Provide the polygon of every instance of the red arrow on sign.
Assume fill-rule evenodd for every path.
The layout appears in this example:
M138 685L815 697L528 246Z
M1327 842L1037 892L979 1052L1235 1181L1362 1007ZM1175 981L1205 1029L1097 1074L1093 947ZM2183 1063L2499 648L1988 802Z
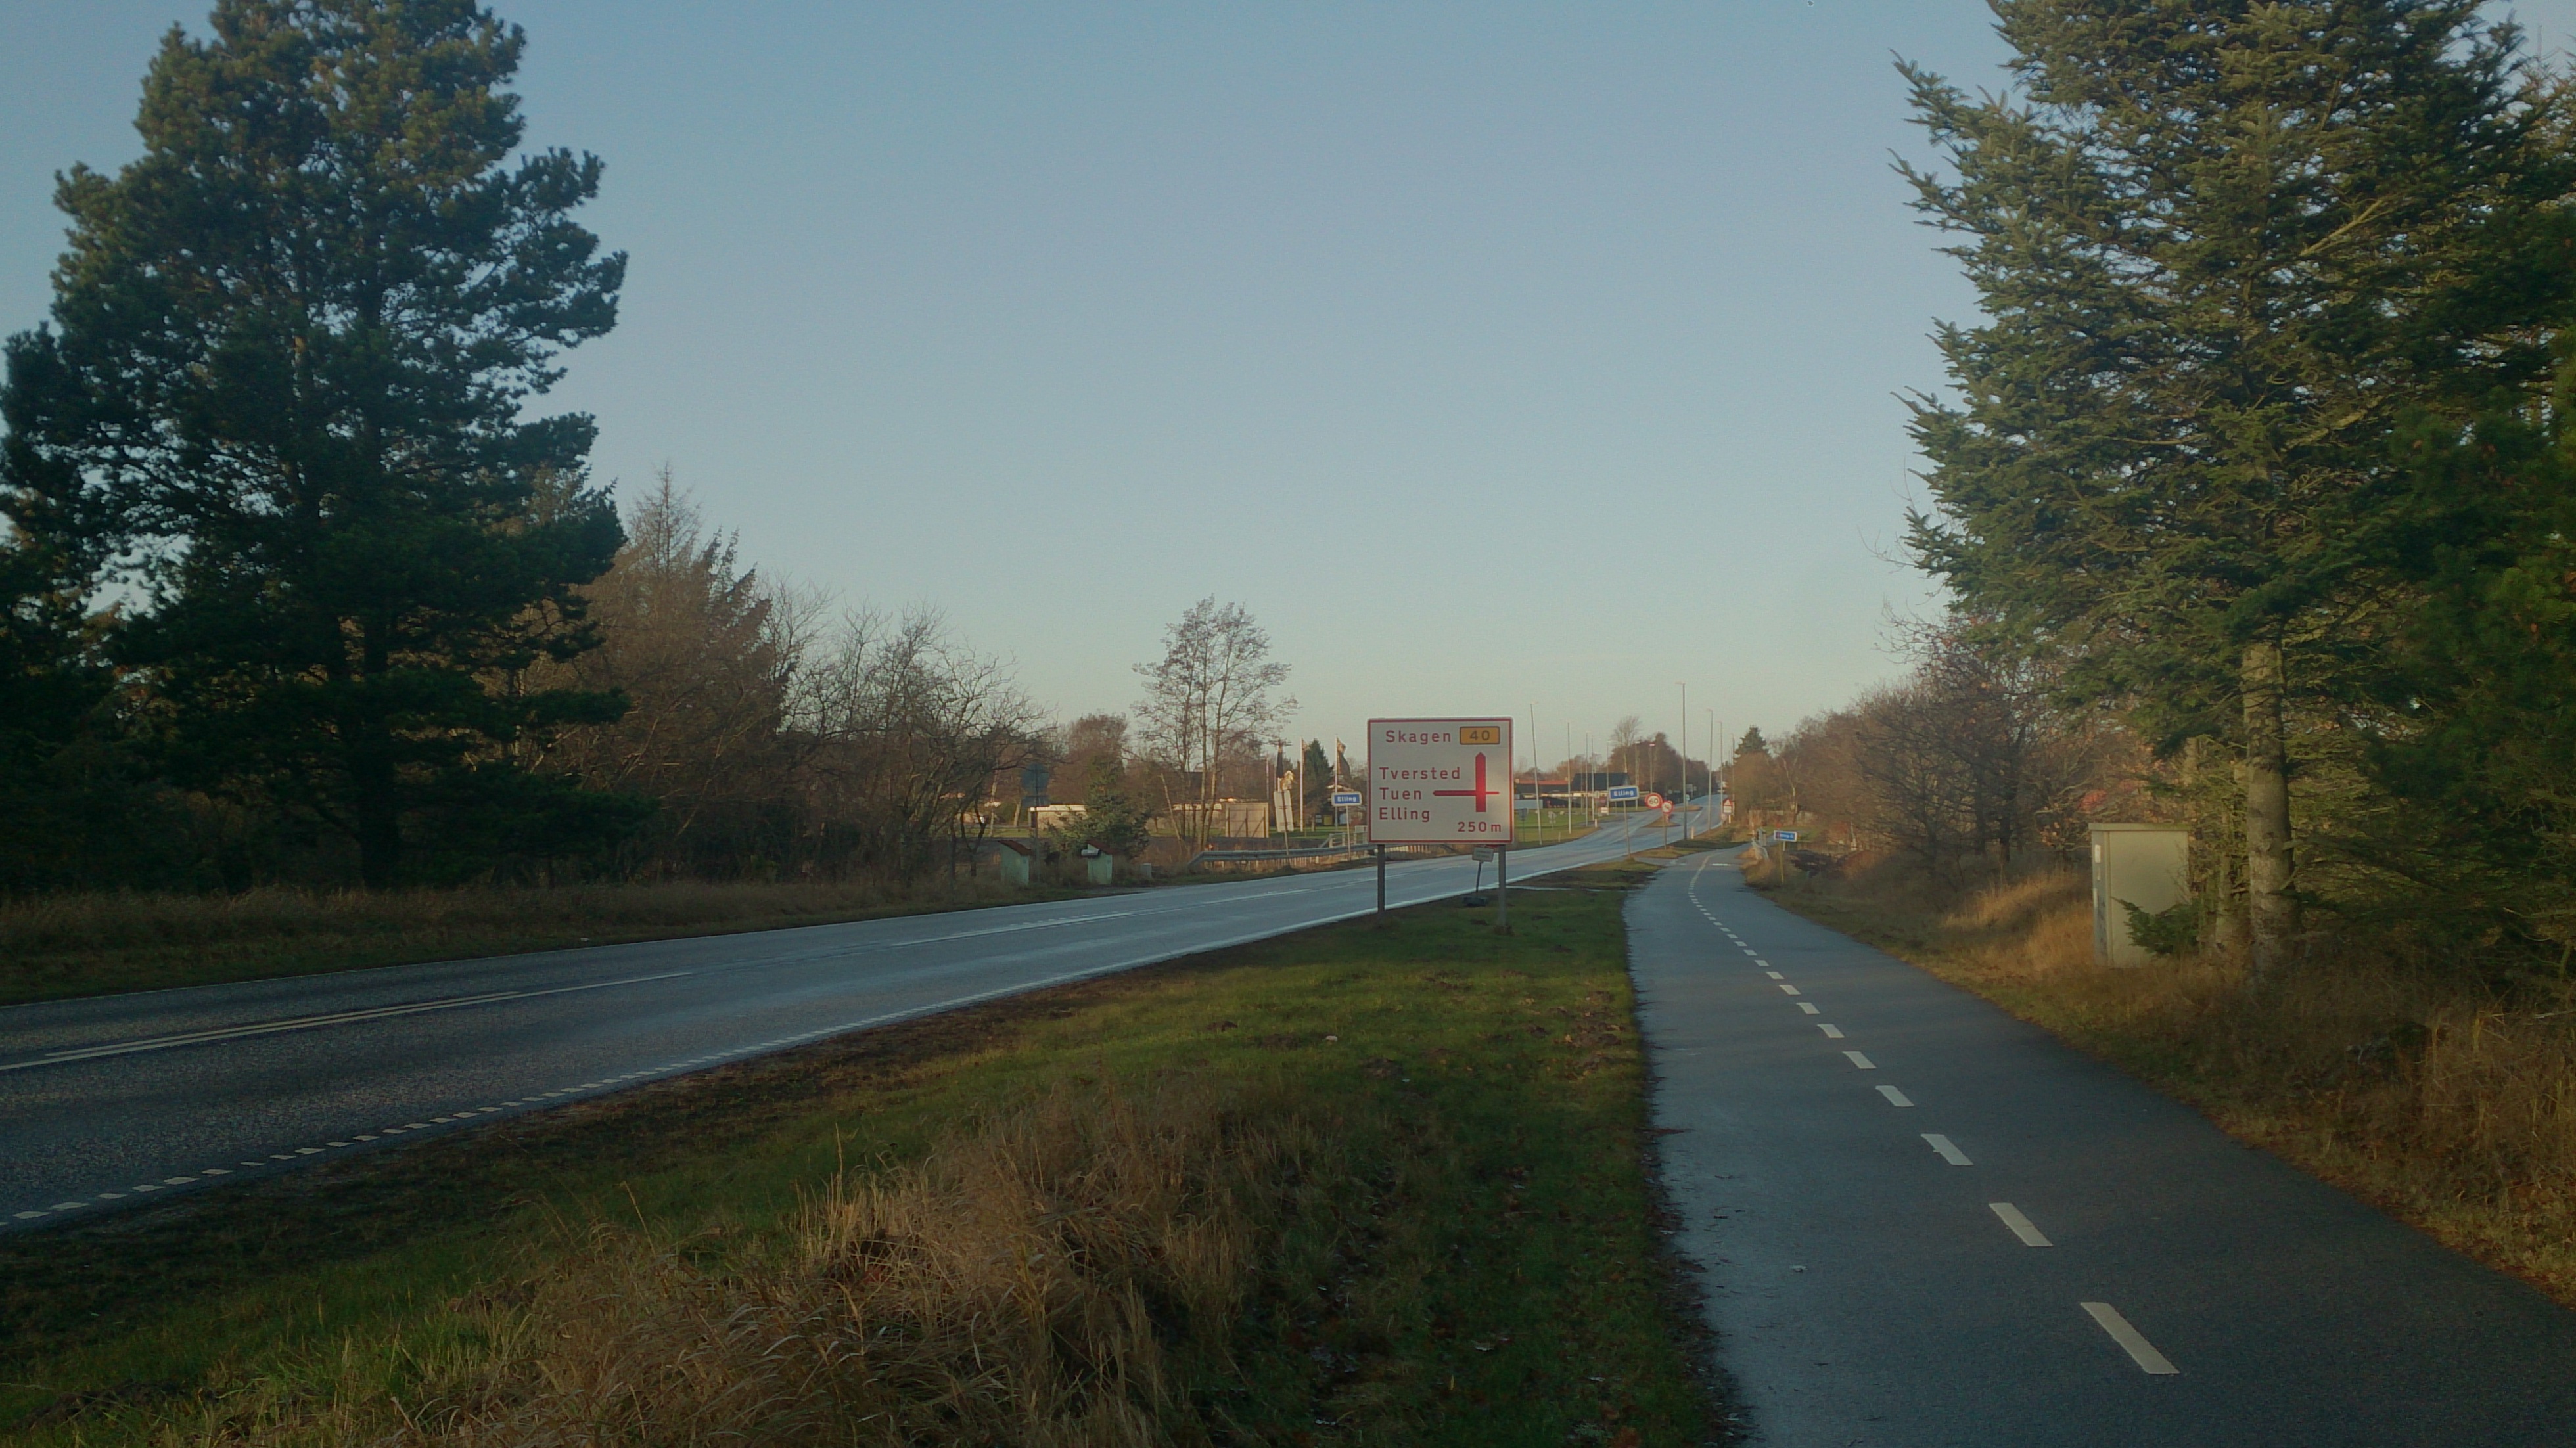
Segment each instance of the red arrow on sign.
M1459 797L1475 797L1475 809L1478 814L1486 812L1486 799L1500 792L1487 786L1487 756L1480 751L1475 757L1475 785L1473 789L1430 791L1434 796Z

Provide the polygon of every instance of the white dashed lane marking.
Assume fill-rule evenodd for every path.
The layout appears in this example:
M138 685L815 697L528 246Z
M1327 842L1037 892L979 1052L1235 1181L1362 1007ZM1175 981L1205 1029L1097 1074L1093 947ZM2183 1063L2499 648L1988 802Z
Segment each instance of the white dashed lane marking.
M1103 968L1070 972L1025 983L797 1033L756 1044L740 1046L494 1104L480 1106L330 1142L323 1146L306 1146L271 1154L267 1160L244 1160L238 1164L244 1168L261 1168L335 1150L348 1150L384 1138L472 1120L484 1115L632 1082L678 1074L697 1067L952 1010L986 1001L1107 973ZM302 1028L310 1025L508 999L519 999L676 977L690 972L675 972L550 991L512 992L442 1001L376 1012L355 1012L222 1032L213 1032L62 1053L36 1061L0 1066L4 1070L71 1059L126 1053L195 1041ZM122 1200L130 1194L157 1192L169 1185L197 1182L195 1177L179 1177L160 1183L138 1184L120 1191L98 1191L83 1199L13 1212L8 1220L30 1221ZM232 1169L208 1168L200 1176L228 1175ZM995 934L1001 931L983 931L970 934Z
M1876 1069L1873 1062L1862 1052L1855 1050L1845 1050L1843 1053L1855 1068L1862 1070L1872 1070Z
M2120 1346L2124 1349L2141 1370L2151 1375L2178 1375L2178 1368L2160 1352L2110 1304L2101 1302L2083 1302L2078 1305Z
M1894 1106L1910 1108L1915 1104L1898 1088L1888 1085L1880 1085L1875 1089Z
M2052 1247L2052 1243L2015 1204L2005 1202L1989 1203L1990 1210L2027 1246L2038 1248Z
M1811 1015L1819 1013L1819 1008L1811 1002L1799 1001L1798 1006L1801 1011Z
M1933 1133L1923 1133L1922 1137L1945 1161L1954 1166L1970 1166L1974 1163L1946 1135Z
M1825 1036L1831 1039L1843 1039L1845 1034L1838 1026L1830 1023L1818 1023L1818 1027Z
M1802 994L1796 986L1783 983L1778 987L1781 991L1790 996L1794 997Z

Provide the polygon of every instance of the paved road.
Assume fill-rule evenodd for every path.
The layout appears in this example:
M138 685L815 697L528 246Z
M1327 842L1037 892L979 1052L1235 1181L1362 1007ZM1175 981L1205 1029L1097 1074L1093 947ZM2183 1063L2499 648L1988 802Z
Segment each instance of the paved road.
M2235 1143L2198 1115L1930 976L1776 907L1749 890L1723 856L1668 867L1628 908L1643 1028L1655 1063L1667 1175L1686 1223L1676 1242L1706 1270L1709 1315L1761 1441L1778 1446L2293 1445L2564 1445L2576 1443L2576 1315L2266 1155Z
M1375 872L1363 869L867 922L561 951L0 1008L0 1230L30 1230L163 1196L333 1158L964 1004L1305 928L1373 909ZM1614 857L1660 832L1633 818L1576 842L1514 853L1515 875ZM1390 906L1465 893L1477 867L1461 857L1391 865Z

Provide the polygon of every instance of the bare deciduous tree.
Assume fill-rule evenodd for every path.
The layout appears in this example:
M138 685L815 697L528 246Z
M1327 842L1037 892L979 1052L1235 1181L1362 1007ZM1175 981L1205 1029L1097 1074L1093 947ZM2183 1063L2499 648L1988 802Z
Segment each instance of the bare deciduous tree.
M1079 717L1066 729L1057 770L1061 785L1054 793L1059 803L1087 802L1095 762L1106 762L1111 776L1123 781L1129 756L1129 721L1123 714L1097 713Z
M1780 751L1803 808L1847 820L1860 837L1910 854L1936 874L1976 859L1999 866L2041 844L2063 844L2066 828L2084 817L2086 796L2097 796L2124 753L2108 749L2085 720L2060 714L2052 705L2049 666L1997 641L1971 617L1909 629L1901 640L1914 665L1904 680L1869 694L1849 708L1804 722Z
M1212 595L1196 603L1166 631L1164 657L1135 668L1147 682L1147 692L1134 708L1139 743L1149 755L1189 783L1198 808L1189 812L1188 825L1196 844L1205 847L1228 764L1245 760L1258 761L1263 746L1295 710L1295 699L1279 695L1290 667L1270 658L1270 639L1240 604L1219 605Z
M1043 719L1000 660L974 654L954 643L936 611L917 608L894 620L867 613L851 619L835 656L820 669L803 702L804 727L819 744L810 763L813 814L820 823L826 852L907 880L955 859L957 847L984 830L985 793L995 772L1015 768L1036 755Z

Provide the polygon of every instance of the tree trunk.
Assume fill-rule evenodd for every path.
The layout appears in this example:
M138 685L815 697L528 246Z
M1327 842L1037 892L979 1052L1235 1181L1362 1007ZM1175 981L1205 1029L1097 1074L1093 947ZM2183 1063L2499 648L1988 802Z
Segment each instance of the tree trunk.
M2232 759L2225 765L2227 788L2219 787L2218 741L2196 736L2186 744L2184 764L2193 807L2193 852L2201 870L2203 950L2236 962L2248 958L2247 918L2237 888L2241 872L2239 851L2242 811L2242 759Z
M384 750L362 743L351 763L352 809L359 849L362 883L369 890L385 889L395 884L401 847L400 810L391 765Z
M2247 893L2252 973L2257 982L2270 977L2284 965L2299 923L2293 887L2293 861L2282 700L2282 661L2279 643L2267 640L2248 644L2242 657L2241 674L2245 726L2244 831L2247 860Z

